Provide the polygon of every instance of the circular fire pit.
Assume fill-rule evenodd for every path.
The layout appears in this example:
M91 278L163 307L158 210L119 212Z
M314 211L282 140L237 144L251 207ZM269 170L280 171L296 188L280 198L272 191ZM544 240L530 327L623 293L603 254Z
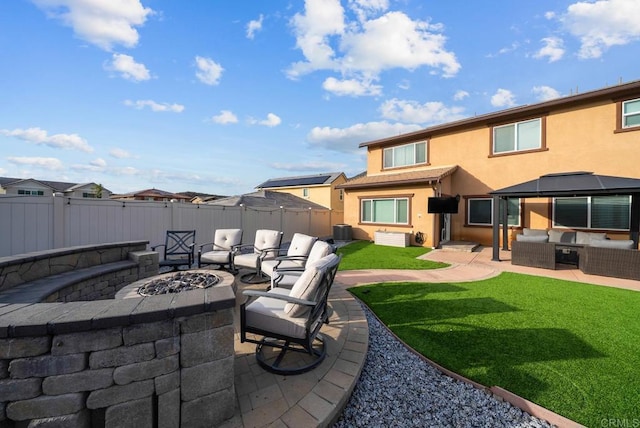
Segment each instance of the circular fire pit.
M200 269L162 274L146 278L132 283L118 291L115 296L116 299L121 299L187 292L191 290L204 289L214 286L230 285L235 293L236 289L234 276L228 272L217 270L210 270Z

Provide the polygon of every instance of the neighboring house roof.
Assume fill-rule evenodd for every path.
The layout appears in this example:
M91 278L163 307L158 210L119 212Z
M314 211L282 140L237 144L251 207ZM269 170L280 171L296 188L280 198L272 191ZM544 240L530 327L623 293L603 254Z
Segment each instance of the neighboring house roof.
M534 104L522 106L447 123L434 126L410 133L362 143L358 147L377 147L414 141L429 138L435 135L460 131L467 129L484 125L493 125L506 122L524 117L547 114L550 110L567 109L594 102L615 100L629 96L636 96L640 91L640 79L629 83L616 85L602 89L586 92L580 94L568 96Z
M308 208L327 210L324 206L311 202L307 199L301 198L291 194L287 193L265 190L260 190L255 192L215 200L206 203L210 205L233 206L238 206L242 205L255 208L278 208L280 207L287 208L310 209Z
M61 182L55 181L39 180L31 178L26 179L6 177L0 177L0 186L5 187L10 186L14 186L18 185L22 182L34 181L52 189L55 192L69 192L88 185L92 185L95 183L79 183ZM107 189L103 189L107 191Z
M255 187L258 189L271 188L307 186L316 185L325 185L330 184L342 175L345 175L341 172L332 172L329 173L310 175L290 177L285 177L270 179Z
M190 200L190 197L158 189L153 188L151 189L146 189L125 194L112 195L111 198L115 199L122 198L140 197L141 198L166 198L173 199Z
M640 179L598 175L588 172L573 172L557 173L544 175L536 179L490 192L493 195L509 197L539 197L562 196L583 196L640 193Z
M457 169L457 165L453 166L448 166L401 173L383 174L360 176L340 185L336 186L337 188L350 189L354 189L375 188L430 183L436 182L454 173Z

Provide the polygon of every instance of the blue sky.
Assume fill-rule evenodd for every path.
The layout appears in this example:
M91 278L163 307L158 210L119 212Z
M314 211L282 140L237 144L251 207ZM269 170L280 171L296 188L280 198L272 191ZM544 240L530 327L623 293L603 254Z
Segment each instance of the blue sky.
M117 0L12 0L0 2L0 176L76 182L98 182L116 194L149 188L229 195L245 193L269 178L341 171L350 176L365 170L366 151L357 147L360 143L463 118L640 79L640 0L565 1L561 0L311 0L303 1Z

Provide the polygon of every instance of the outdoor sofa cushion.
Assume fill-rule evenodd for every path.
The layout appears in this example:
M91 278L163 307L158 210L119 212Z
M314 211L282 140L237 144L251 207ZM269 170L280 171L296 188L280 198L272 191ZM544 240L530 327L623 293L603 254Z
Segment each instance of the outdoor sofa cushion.
M592 241L597 240L604 240L607 238L606 233L598 233L588 232L576 231L576 244L590 245Z
M547 234L542 235L528 235L520 234L516 235L516 241L523 242L537 242L544 243L548 242L549 238Z
M605 248L628 249L633 249L633 244L634 244L633 240L594 240L590 242L590 246L595 247Z
M536 229L524 228L523 231L523 235L526 236L543 236L548 237L548 233L546 229Z
M303 317L293 317L285 312L286 301L274 299L266 297L262 297L255 300L248 305L245 312L247 325L287 336L298 338L304 338L306 335L305 325L307 319ZM290 295L290 290L277 288L267 292L271 294Z
M549 242L557 243L576 244L576 232L572 231L552 230L548 231L549 238Z

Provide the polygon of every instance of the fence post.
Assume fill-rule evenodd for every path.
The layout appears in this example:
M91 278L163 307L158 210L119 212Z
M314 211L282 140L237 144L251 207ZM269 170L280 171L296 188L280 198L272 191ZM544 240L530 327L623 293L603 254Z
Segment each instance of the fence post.
M68 205L64 204L64 198L62 193L54 193L52 198L53 202L52 225L53 223L52 244L52 249L61 248L65 247L65 209Z

